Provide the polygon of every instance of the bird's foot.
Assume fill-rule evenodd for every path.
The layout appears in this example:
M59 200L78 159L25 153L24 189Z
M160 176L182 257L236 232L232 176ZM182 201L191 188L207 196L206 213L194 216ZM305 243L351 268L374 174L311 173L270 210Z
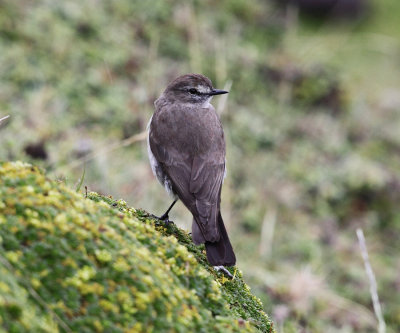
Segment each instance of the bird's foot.
M224 266L213 266L214 270L218 271L216 272L221 272L226 276L231 279L235 278L234 277Z
M160 217L159 217L155 215L151 215L151 217L152 217L163 222L164 224L168 226L170 224L174 224L174 222L170 220L169 221L169 217L168 214L164 214Z
M169 215L167 214L163 214L159 219L163 221L168 221L169 223Z
M166 216L165 217L164 215L159 218L159 219L164 222L164 224L168 226L170 224L174 224L174 222L170 220L169 219L168 215Z

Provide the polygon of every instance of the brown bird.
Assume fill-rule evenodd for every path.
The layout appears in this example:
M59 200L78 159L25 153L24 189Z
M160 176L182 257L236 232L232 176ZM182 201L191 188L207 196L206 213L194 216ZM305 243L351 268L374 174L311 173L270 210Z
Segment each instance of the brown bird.
M221 188L225 174L225 144L223 128L214 108L209 102L214 95L227 94L224 90L214 89L210 80L205 76L198 74L188 74L179 77L170 83L162 94L155 102L155 111L149 123L148 148L149 159L154 174L167 191L175 200L160 219L168 221L168 214L179 198L193 215L192 232L192 237L195 244L204 243L210 264L216 266L235 266L236 259L221 216L220 205Z

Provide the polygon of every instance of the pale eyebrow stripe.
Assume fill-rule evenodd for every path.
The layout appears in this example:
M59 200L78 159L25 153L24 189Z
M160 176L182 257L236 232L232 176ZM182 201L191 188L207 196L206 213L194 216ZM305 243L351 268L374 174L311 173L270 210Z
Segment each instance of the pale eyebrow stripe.
M199 85L196 87L199 92L202 93L206 93L210 92L209 88L203 85Z

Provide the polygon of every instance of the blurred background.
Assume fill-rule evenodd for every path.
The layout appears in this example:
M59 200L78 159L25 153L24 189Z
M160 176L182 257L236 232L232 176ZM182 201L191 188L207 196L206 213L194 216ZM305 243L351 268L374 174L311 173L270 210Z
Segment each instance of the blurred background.
M172 201L152 175L147 158L144 130L153 112L153 103L171 79L188 72L202 73L211 78L215 87L230 90L230 94L212 100L224 124L227 143L227 173L222 196L223 213L238 259L238 265L255 294L262 299L266 311L272 316L278 332L376 332L377 322L374 314L369 287L355 231L358 227L364 230L388 332L400 332L400 2L396 0L314 0L270 1L264 0L186 1L80 0L58 1L0 0L0 116L11 115L0 126L0 159L30 161L46 169L51 177L74 187L85 172L84 184L91 190L126 200L130 205L161 215ZM180 202L169 216L181 227L190 229L191 216Z

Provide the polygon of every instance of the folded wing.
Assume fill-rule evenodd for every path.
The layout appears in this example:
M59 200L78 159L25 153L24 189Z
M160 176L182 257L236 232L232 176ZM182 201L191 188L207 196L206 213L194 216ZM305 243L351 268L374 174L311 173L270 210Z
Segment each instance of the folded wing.
M185 155L169 146L167 150L162 143L158 142L156 138L150 135L149 141L151 149L160 166L171 181L173 189L180 199L191 212L194 218L196 224L193 228L192 236L195 243L214 242L219 240L220 236L217 220L220 207L220 191L224 175L225 165L212 156L195 156Z

